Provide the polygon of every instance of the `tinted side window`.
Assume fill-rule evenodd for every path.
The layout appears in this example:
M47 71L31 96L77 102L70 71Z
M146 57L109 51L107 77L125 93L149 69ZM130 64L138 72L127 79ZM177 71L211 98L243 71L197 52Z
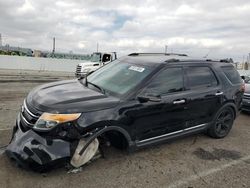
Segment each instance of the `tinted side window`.
M189 89L202 88L210 87L218 85L218 82L214 74L210 68L208 67L189 67L186 69L186 73L188 86Z
M182 68L167 68L159 73L151 82L146 89L146 91L148 94L153 93L151 94L156 94L160 95L170 93L181 91L183 90L183 73Z
M231 83L235 84L240 83L242 82L241 78L237 70L232 66L225 66L221 67L222 69L222 70L226 76L231 82Z

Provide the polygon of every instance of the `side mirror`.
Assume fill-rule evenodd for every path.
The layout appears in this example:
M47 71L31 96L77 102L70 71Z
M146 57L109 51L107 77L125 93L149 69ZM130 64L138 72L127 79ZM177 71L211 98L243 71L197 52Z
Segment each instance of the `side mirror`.
M147 101L156 102L160 102L161 100L161 96L160 95L152 94L144 94L146 95L141 95L137 97L139 101L143 103L144 102L149 102Z

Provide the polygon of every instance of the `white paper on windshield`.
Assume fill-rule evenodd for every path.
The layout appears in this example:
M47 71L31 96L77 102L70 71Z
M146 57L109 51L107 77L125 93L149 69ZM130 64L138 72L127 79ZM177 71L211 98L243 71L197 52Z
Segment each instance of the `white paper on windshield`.
M129 69L130 70L136 71L139 72L143 72L145 69L146 68L134 66L130 66Z

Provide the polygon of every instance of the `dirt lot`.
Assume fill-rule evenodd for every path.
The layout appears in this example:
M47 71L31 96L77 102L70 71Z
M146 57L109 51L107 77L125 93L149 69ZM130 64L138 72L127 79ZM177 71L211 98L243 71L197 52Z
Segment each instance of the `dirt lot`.
M44 188L55 187L137 187L204 187L250 187L250 114L241 114L237 119L231 132L226 138L218 140L210 138L202 134L180 139L171 143L164 144L156 147L152 147L129 154L112 149L106 152L107 154L106 158L98 160L82 168L81 172L68 174L65 168L54 170L46 174L40 174L20 169L14 166L0 149L0 187L11 187L15 188L28 187L40 187ZM43 83L63 79L70 79L74 75L67 73L60 73L24 72L0 70L0 147L8 143L11 133L10 128L14 125L16 116L25 97L31 88Z

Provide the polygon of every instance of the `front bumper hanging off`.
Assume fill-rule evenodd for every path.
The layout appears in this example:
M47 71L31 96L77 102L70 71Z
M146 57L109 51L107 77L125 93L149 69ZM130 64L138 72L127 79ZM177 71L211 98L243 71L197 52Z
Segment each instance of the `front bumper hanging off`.
M53 138L46 138L41 136L31 129L25 131L22 127L20 120L20 115L19 115L16 122L16 125L13 130L13 135L10 143L7 147L6 152L7 156L12 159L20 166L24 168L31 169L35 171L47 171L53 168L64 166L67 164L71 164L73 168L78 168L86 163L92 159L98 153L99 143L98 139L94 137L88 137L80 139L76 144L61 139Z
M7 156L14 160L19 166L26 168L30 168L36 171L41 171L48 170L53 167L60 166L69 162L71 156L70 153L70 143L61 139L47 139L39 135L31 129L27 131L23 131L20 124L20 118L18 115L16 126L13 131L13 135L12 139L10 143L7 147L6 152Z

